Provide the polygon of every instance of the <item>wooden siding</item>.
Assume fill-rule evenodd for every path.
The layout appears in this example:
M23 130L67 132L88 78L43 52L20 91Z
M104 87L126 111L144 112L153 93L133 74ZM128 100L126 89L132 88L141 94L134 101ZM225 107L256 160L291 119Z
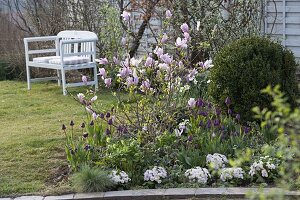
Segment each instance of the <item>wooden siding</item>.
M265 33L271 35L275 39L281 41L282 44L294 52L295 57L300 61L300 0L267 0L265 10L266 14L265 27Z

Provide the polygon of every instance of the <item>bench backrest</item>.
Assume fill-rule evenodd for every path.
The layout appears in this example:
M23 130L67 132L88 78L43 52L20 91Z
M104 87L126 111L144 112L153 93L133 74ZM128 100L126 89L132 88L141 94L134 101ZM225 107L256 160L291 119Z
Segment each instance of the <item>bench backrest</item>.
M59 32L57 36L63 40L80 39L93 39L98 40L98 38L96 34L92 32L88 31L81 31L69 30L65 30L67 31L63 31ZM93 44L90 42L83 42L79 44L77 43L73 45L74 44L69 44L64 46L64 53L71 53L84 52L88 52L93 51Z

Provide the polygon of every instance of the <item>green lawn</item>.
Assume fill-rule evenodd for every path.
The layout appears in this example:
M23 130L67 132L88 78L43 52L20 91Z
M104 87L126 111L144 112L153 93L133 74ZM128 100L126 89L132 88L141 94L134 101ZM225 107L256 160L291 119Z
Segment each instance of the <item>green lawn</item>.
M54 83L36 83L32 84L32 90L28 91L27 86L25 82L9 81L1 81L0 84L0 197L3 196L30 193L41 193L39 194L66 192L71 188L68 185L61 182L58 184L54 184L52 178L58 178L60 168L67 165L64 153L64 135L61 130L62 123L69 124L70 120L74 120L77 127L85 120L85 109L80 105L70 96L63 96L61 89ZM104 107L108 107L113 97L107 92L101 92L97 94ZM79 92L85 92L86 88L77 88L70 91L75 94Z

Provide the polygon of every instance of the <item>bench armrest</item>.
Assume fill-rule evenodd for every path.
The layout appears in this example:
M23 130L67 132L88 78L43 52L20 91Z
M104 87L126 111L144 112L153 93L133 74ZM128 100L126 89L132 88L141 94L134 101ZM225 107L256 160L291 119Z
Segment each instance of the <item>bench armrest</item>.
M24 38L24 42L32 42L45 41L49 41L58 39L58 37L56 36L44 36L40 37L34 37Z

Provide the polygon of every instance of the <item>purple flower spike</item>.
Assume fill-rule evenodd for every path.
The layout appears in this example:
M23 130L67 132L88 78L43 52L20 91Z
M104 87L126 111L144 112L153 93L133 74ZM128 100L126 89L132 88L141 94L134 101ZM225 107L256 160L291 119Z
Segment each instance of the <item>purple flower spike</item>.
M193 139L192 135L189 135L188 137L188 141L191 142Z
M196 101L196 106L199 107L203 107L204 105L204 103L202 99L201 98Z
M113 119L112 118L108 120L108 124L111 125L113 124Z
M215 120L214 121L214 126L216 127L220 126L220 121L221 120L217 119Z
M82 123L81 126L81 128L85 128L85 123Z
M231 101L229 97L226 97L225 102L225 103L228 107L231 103Z
M105 117L104 113L102 113L98 116L102 119Z
M209 114L205 111L201 111L200 110L199 115L201 115L205 117Z
M75 125L73 121L73 119L72 121L71 119L70 126L74 126Z
M64 123L62 126L62 130L66 130L66 127Z
M250 132L251 128L249 127L243 127L244 133L247 134Z
M112 132L108 129L106 129L105 133L106 135L110 135L111 133Z
M203 127L203 123L202 119L199 123L199 126L202 127Z
M228 115L232 115L233 113L232 109L228 109Z
M211 120L208 120L206 126L208 129L211 128Z
M110 112L107 112L106 117L107 118L109 118L111 116Z
M91 146L87 144L87 145L83 148L87 151L91 149Z
M92 126L94 125L94 121L92 120L89 125Z
M84 132L82 136L84 137L82 138L87 138L88 137L88 133L86 132L85 133Z
M216 108L216 115L219 116L220 116L221 112L221 109L220 108Z

